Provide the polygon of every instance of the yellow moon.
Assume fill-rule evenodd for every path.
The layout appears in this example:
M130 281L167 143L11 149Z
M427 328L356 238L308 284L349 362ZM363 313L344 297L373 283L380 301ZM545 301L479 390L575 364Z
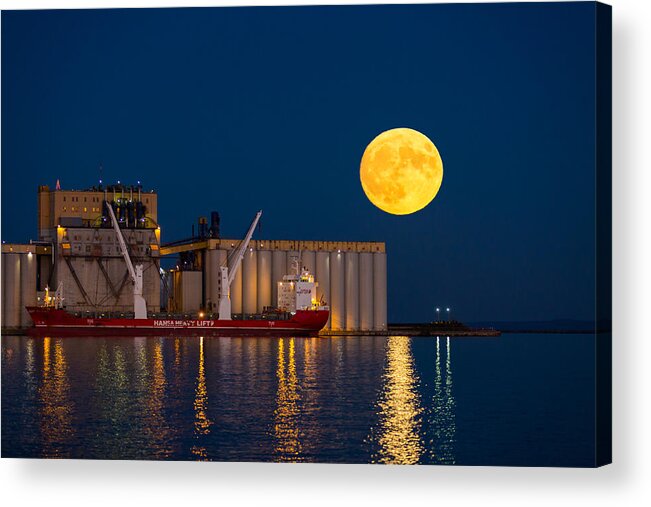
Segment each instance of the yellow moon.
M396 128L381 133L367 146L362 158L360 168L360 179L365 194L372 203L385 212L397 215L411 214L427 206L437 194L441 186L443 174L443 165L439 152L431 140L423 134L415 130L407 128Z

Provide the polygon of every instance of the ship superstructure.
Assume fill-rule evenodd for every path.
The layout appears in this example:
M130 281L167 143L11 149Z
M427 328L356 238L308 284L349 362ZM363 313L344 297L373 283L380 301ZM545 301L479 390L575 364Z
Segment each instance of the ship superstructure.
M317 301L317 283L311 273L303 267L300 274L287 275L283 276L283 281L278 282L278 300L277 305L279 309L290 312L296 312L297 310L320 309L330 309L324 306L323 301Z

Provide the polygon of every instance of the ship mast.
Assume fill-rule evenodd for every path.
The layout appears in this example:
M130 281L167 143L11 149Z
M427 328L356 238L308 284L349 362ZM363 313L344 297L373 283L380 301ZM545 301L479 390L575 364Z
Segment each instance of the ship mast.
M141 263L134 267L129 255L128 249L111 204L107 201L105 201L109 213L111 218L112 224L117 236L121 251L126 263L133 284L134 314L135 319L146 319L147 315L146 302L143 296L143 267Z
M239 246L233 257L233 261L231 270L226 266L221 266L221 281L219 307L219 320L231 320L231 310L230 287L236 275L242 261L245 251L248 246L252 236L262 214L262 209L256 215L244 239Z

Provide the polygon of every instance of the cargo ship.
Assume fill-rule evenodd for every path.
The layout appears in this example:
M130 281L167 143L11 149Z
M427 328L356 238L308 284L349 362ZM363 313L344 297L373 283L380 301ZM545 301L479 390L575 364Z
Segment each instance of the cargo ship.
M310 309L293 312L269 311L253 318L237 320L226 320L203 318L199 315L191 319L177 318L172 315L157 315L152 318L140 319L133 318L74 314L61 308L49 307L26 307L35 325L29 330L30 334L48 334L78 336L101 335L155 335L180 334L221 335L226 336L243 335L292 336L315 336L327 323L330 312L326 309Z
M266 308L263 313L234 319L231 313L230 288L261 215L262 211L257 213L244 239L234 253L233 261L220 267L220 289L219 312L217 317L199 312L191 317L168 314L147 315L146 303L142 294L142 266L132 264L127 247L117 220L110 206L107 207L133 284L134 310L130 315L113 315L109 313L71 313L64 308L63 284L59 286L52 296L47 288L42 306L26 306L34 325L29 330L30 334L48 334L86 336L99 335L143 335L188 334L233 336L238 335L303 336L316 335L327 323L330 311L325 302L316 300L316 282L310 273L297 267L295 275L285 275L282 282L278 282L279 298L279 308Z

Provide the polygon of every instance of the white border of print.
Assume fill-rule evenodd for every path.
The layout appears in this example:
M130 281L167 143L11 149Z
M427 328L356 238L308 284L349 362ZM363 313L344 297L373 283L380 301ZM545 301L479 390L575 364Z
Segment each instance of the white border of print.
M593 506L640 505L651 498L650 400L651 374L651 339L648 332L651 232L649 131L651 75L649 71L651 2L647 0L613 0L613 202L614 442L614 464L600 469L561 469L473 467L409 467L358 465L311 465L50 460L0 460L0 494L4 505L90 505L98 506L129 505L303 505L311 507L322 505L453 505L510 506L589 505ZM1 9L185 6L181 0L136 1L0 0ZM375 3L429 3L433 2L367 1L347 2L302 0L278 2L248 1L212 1L189 2L189 6L232 5Z

